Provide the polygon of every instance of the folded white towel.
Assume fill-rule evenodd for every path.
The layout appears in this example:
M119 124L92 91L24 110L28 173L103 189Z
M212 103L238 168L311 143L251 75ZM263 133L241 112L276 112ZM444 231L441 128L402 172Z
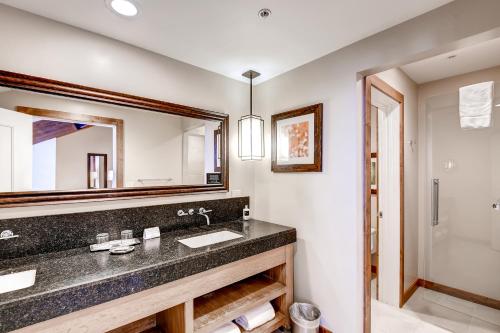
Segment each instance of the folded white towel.
M240 330L237 325L232 322L229 322L211 332L214 333L240 333Z
M490 81L462 87L459 90L459 97L460 101L459 106L460 124L461 128L467 129L486 128L491 126L491 122L493 102L494 82Z
M275 318L275 313L274 309L268 301L267 303L252 309L241 316L235 320L238 324L248 331L252 330L257 327L262 325L271 320Z

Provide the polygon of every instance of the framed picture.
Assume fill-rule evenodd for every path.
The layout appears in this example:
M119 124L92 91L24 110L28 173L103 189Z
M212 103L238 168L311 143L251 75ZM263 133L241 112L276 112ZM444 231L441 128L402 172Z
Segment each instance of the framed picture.
M271 119L272 145L272 165L271 167L273 172L322 172L322 120L323 104L317 104L306 107L273 115Z

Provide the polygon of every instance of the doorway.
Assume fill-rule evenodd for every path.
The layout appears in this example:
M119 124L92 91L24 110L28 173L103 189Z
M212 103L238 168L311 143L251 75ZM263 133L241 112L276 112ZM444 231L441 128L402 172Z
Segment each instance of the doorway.
M365 300L367 307L365 332L399 332L403 326L431 332L446 330L450 332L500 332L500 285L497 278L500 271L500 202L498 174L500 129L497 120L500 115L500 61L493 66L477 69L468 65L471 57L478 57L500 44L500 38L483 44L455 51L387 70L365 78L365 185L365 250L365 281ZM384 139L390 114L381 112L385 102L377 101L377 94L382 93L384 82L404 94L404 126L399 136L401 182L399 188L389 186L384 158L391 146L384 141L398 137L394 132ZM384 201L392 194L400 194L389 199L394 204L399 203L404 210L400 217L400 229L396 230ZM394 278L397 272L399 276L392 287L393 296L399 296L399 302L388 301L384 289L385 273ZM396 272L396 261L384 261L384 249L399 257L399 266ZM399 234L397 244L389 233ZM375 241L370 237L372 228L376 230ZM467 98L472 98L475 104L466 104ZM480 94L476 93L478 89L487 92ZM391 94L383 93L387 99ZM391 177L399 178L394 172Z
M366 109L371 111L367 114L367 130L366 141L366 146L371 148L365 152L365 158L369 164L370 178L370 185L367 189L366 204L370 208L369 217L370 252L367 256L370 261L370 289L375 288L375 292L371 291L370 296L395 306L402 306L404 302L404 286L403 282L404 272L404 142L404 95L376 76L368 76L366 80Z

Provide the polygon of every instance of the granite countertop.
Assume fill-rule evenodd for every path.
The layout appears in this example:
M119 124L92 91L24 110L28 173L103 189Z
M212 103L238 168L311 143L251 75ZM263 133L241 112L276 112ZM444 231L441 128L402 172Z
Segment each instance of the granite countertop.
M174 231L162 234L160 239L141 240L141 244L136 246L135 251L124 255L110 255L107 251L91 253L88 247L9 260L0 261L0 274L37 269L35 284L30 287L0 295L0 332L7 332L115 299L154 287L260 253L292 243L296 242L296 231L292 228L256 220L228 222ZM225 229L241 233L245 237L196 249L194 250L176 241L190 236Z

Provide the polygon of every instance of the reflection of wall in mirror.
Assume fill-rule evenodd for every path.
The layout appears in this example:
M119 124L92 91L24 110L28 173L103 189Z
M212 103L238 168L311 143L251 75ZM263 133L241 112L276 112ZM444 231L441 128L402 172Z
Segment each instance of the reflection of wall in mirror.
M113 151L113 128L100 126L92 126L70 134L37 143L33 145L33 190L74 190L87 188L87 155L89 152L106 154L108 161L113 161L114 156ZM108 170L113 166L108 164Z
M125 151L124 155L125 181L125 186L129 187L144 186L165 186L182 184L182 118L158 112L138 111L133 111L124 113L124 129Z
M1 138L0 149L0 192L19 191L24 191L31 190L32 184L32 168L31 170L32 156L31 146L32 144L32 117L5 109L0 108L0 134Z
M94 153L107 154L107 160L112 162L113 158L113 130L111 127L97 126L93 126L68 135L57 138L56 151L57 151L56 168L56 189L78 189L87 188L87 153ZM108 171L110 166L108 162Z
M206 174L214 172L214 131L219 127L220 122L206 121L195 119L190 119L184 122L185 127L183 137L183 184L206 184Z
M183 184L204 184L205 158L205 126L203 125L185 130L183 136L183 155L182 159L183 169Z
M33 145L33 180L32 189L36 191L49 190L56 190L56 177L57 139L53 138Z
M213 171L214 158L213 153L214 146L213 132L218 126L219 122L170 115L165 113L148 111L59 97L12 89L0 93L0 107L15 110L17 106L22 106L80 114L95 115L112 118L122 119L124 124L124 151L123 155L124 179L124 185L128 187L146 186L173 185L183 184L183 133L190 128L205 126L206 143L202 158L204 162L203 178L198 184L205 184L205 174ZM57 189L72 189L77 185L71 172L66 170L64 174L70 179L61 179L57 181ZM116 163L109 163L108 169L116 171ZM109 156L108 161L114 161ZM88 152L100 152L92 150ZM87 164L83 163L83 168Z
M215 172L214 157L215 152L214 149L215 148L214 141L215 143L214 133L219 127L220 124L217 122L206 122L205 129L205 174Z
M96 115L124 120L124 186L149 186L149 184L144 185L137 180L142 179L154 179L174 178L172 183L181 184L182 131L178 118L166 114L113 106L103 104L64 98L12 89L0 93L0 107L15 110L17 106L26 106L50 110L55 110L79 114ZM108 169L116 171L116 163L109 163ZM32 187L23 189L29 191ZM110 157L107 161L114 161ZM69 184L74 182L68 179ZM86 162L82 165L86 167ZM65 173L70 177L70 173Z

